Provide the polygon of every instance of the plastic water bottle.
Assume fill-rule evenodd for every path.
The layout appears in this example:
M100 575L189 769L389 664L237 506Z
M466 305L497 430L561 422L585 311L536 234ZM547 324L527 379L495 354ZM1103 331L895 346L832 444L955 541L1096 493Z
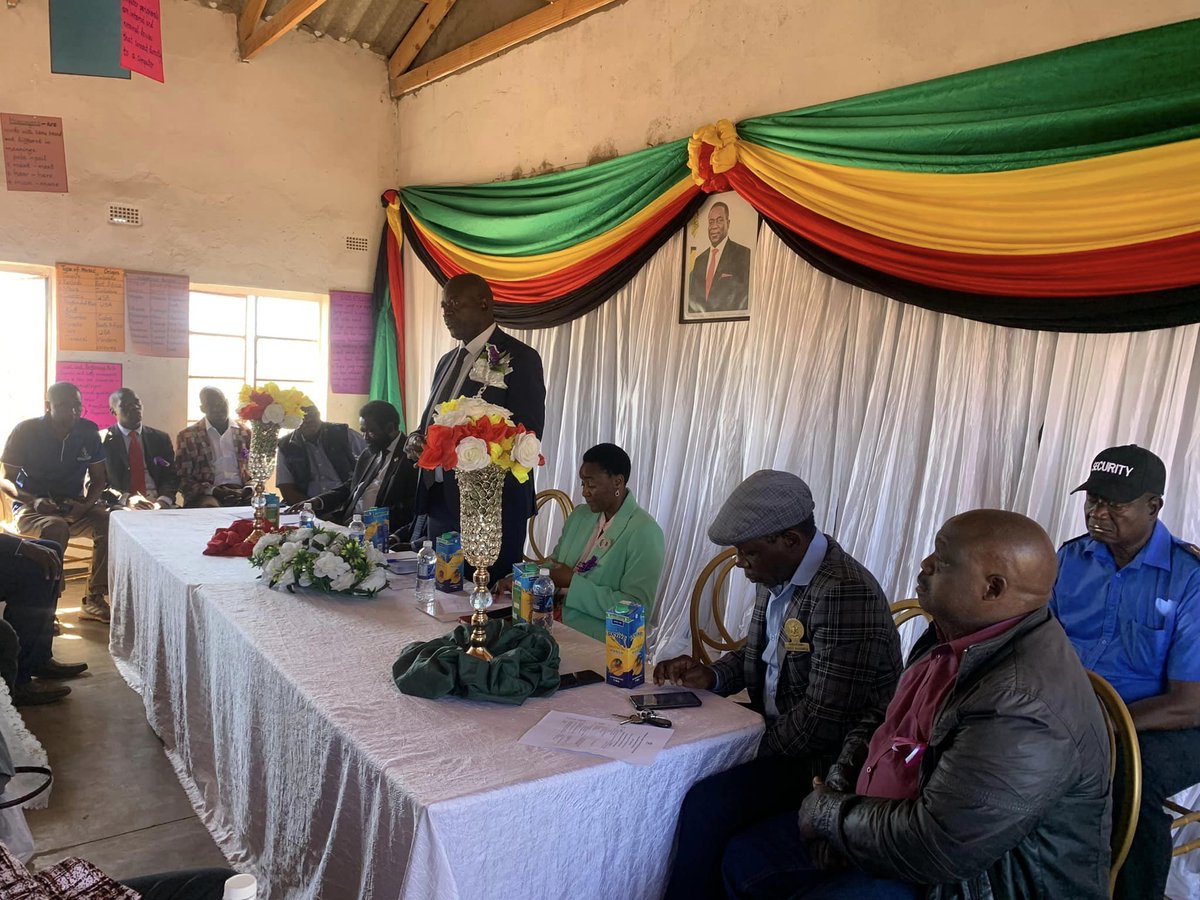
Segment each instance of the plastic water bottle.
M425 540L422 547L417 556L416 581L416 595L418 604L425 605L433 604L435 597L435 579L436 555L431 540Z
M553 621L554 600L556 589L548 568L540 568L538 575L534 580L531 586L532 599L531 620L532 625L543 628L548 631L552 629Z
M239 874L231 877L225 882L222 900L257 900L257 885L255 877L249 874Z
M365 537L366 527L360 514L355 514L348 528L348 531L350 540L359 544L365 544Z
M311 502L305 502L302 506L299 516L299 528L310 528L315 526L315 514Z

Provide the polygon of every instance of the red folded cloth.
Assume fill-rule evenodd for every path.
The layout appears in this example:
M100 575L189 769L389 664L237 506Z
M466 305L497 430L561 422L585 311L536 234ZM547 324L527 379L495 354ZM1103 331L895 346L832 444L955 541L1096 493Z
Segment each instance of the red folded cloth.
M229 528L218 528L204 550L204 555L245 557L249 557L253 553L254 542L246 541L254 529L254 519L236 519Z

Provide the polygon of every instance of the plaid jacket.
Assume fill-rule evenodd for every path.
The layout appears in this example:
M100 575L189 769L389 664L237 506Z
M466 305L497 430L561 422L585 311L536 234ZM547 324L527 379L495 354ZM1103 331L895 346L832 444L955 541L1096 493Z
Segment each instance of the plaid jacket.
M774 755L836 757L847 733L871 709L883 714L894 692L902 668L899 637L884 592L871 574L828 536L828 551L808 586L797 589L788 602L781 622L796 618L804 625L803 642L809 648L786 652L782 634L777 642L783 657L775 698L779 715L769 723L759 752ZM767 588L759 587L746 645L714 662L721 694L728 695L747 689L753 710L764 712L763 691L766 668L761 656L768 642L766 628Z
M192 497L212 492L215 462L207 433L207 419L202 419L179 432L176 441L176 468L180 478L180 490L185 502ZM234 439L242 485L252 483L247 464L250 445L250 430L245 426L231 420L229 427L234 429Z

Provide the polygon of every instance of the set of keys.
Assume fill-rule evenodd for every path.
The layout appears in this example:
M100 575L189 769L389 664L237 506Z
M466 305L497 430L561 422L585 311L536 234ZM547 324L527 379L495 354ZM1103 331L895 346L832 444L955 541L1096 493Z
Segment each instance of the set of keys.
M629 715L613 714L613 717L623 720L621 724L633 724L648 725L661 728L672 728L672 724L670 720L658 715L652 710L645 709L638 710Z

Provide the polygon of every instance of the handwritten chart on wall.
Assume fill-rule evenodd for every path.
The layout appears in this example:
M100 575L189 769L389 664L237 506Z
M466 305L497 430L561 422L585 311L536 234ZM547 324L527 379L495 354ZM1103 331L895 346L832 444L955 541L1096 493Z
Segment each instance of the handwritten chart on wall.
M374 315L372 295L368 293L337 291L330 291L330 380L332 393L369 394L374 345Z
M109 406L109 395L122 386L123 373L121 364L74 361L57 361L56 380L69 382L79 387L83 402L83 418L93 421L102 429L110 427L116 423Z
M68 192L62 118L4 113L0 113L0 139L2 137L6 185L9 191Z
M131 70L163 83L164 75L162 50L160 0L121 0L121 65Z
M145 356L186 358L189 352L188 327L189 277L183 276L129 271L124 275L124 294L131 352Z
M57 308L58 350L66 351L125 352L124 273L121 269L61 263L57 267Z

